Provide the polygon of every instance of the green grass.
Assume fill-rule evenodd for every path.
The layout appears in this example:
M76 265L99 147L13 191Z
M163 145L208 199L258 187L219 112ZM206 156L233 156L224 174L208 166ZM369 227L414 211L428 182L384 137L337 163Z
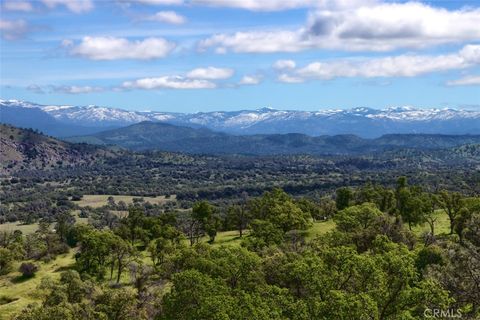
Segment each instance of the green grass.
M30 234L35 232L38 228L38 223L26 225L22 224L19 222L10 222L6 223L0 224L0 232L5 232L3 231L12 232L18 230L22 231L23 234Z
M53 279L59 279L60 273L63 270L72 266L74 262L74 252L72 249L70 253L58 256L55 260L47 263L43 263L38 261L33 262L39 266L39 270L34 277L27 279L21 279L21 273L16 271L0 277L0 319L9 319L16 313L23 309L29 304L36 302L40 302L41 298L36 295L35 291L42 279L47 276ZM16 268L17 270L20 263L17 263ZM6 303L9 299L12 302Z
M133 198L141 198L138 196L116 195L84 195L80 201L75 201L75 203L81 207L89 206L94 208L98 208L107 205L108 201L107 199L112 196L117 204L120 201L124 201L127 205L133 203ZM168 200L165 196L149 197L143 197L144 201L153 204L161 204L170 201L175 201L176 197L173 194Z
M450 221L447 214L446 214L444 210L436 210L436 215L437 219L435 223L434 224L435 231L435 235L445 234L449 234L450 232ZM412 231L418 236L425 232L429 232L430 230L428 223L424 223L424 224L419 225L412 228Z
M239 232L235 230L231 231L226 231L218 232L214 242L212 245L215 247L223 245L228 246L239 246L243 238L239 238ZM324 234L331 230L335 227L335 223L331 219L326 221L322 221L314 222L312 227L305 232L306 238L308 240L314 239L316 236ZM207 242L209 238L204 236L201 240L203 242ZM249 230L244 230L244 237L248 236Z
M312 227L311 228L307 230L306 238L307 240L311 240L320 235L322 235L334 229L335 228L335 224L333 220L329 219L330 220L322 221L318 221L314 222Z
M0 232L5 232L3 231L12 232L18 230L22 231L23 234L26 235L34 233L38 230L39 224L37 223L25 225L17 221L18 222L11 222L0 224ZM76 223L87 224L88 224L88 218L81 218L77 215L81 212L78 210L74 210L73 213L74 218L75 216ZM52 229L54 228L54 224L51 224L50 227Z

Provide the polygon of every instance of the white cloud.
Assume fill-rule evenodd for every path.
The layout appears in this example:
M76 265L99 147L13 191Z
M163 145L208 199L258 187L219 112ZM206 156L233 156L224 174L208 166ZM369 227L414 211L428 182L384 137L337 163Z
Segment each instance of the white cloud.
M328 80L341 77L362 77L366 78L387 77L411 77L436 72L463 69L480 64L480 45L467 45L456 53L435 56L425 55L410 55L410 54L378 58L362 59L354 59L332 60L320 62L314 62L309 64L304 67L292 70L290 74L282 74L277 80L287 82L298 82L310 79L317 79Z
M209 38L202 40L198 43L198 50L203 51L207 50L212 47L213 47L217 53L226 53L227 51L253 53L293 52L301 51L311 47L310 43L302 39L300 34L298 32L290 31L253 31L251 32L237 32L231 35L223 34L216 34Z
M161 6L166 5L180 5L184 3L184 1L182 0L126 0L127 2L136 3L134 2L149 5L157 5Z
M480 85L480 76L468 76L455 80L448 81L447 84L449 86L456 86L475 85Z
M286 74L281 74L278 76L278 80L281 82L288 83L301 83L305 81L303 79L299 77Z
M226 79L232 77L234 73L234 70L229 68L227 68L205 67L207 68L198 68L194 69L189 72L185 75L189 78L198 79L207 79L211 80L222 79Z
M87 12L93 9L94 8L94 4L92 0L41 0L42 3L49 8L52 9L58 6L58 5L62 5L72 12L77 13L82 13Z
M8 1L4 2L3 7L5 10L10 11L16 11L29 12L33 10L33 7L30 2L24 1L20 1L16 0L18 1Z
M200 5L216 7L224 7L244 9L248 10L257 11L276 11L299 8L309 7L314 5L318 3L318 0L192 0L191 3L196 5Z
M135 59L144 60L162 58L168 55L176 46L173 42L170 42L162 38L147 38L143 40L131 41L124 38L106 37L84 37L80 43L76 45L72 45L70 41L67 45L71 54L87 58L93 60L106 60L129 59Z
M89 93L100 92L104 91L104 89L100 87L84 86L53 86L53 91L58 93L75 94L84 94Z
M241 85L255 85L260 83L262 78L261 76L257 75L246 75L244 76L243 76L239 83Z
M211 48L218 52L225 52L229 51L238 52L264 53L277 52L295 52L315 48L350 51L388 51L400 48L418 48L453 43L461 43L480 40L480 30L478 26L480 19L480 8L471 7L455 10L450 10L416 2L396 3L383 3L372 1L354 1L353 5L348 5L349 1L338 2L320 1L324 5L319 5L319 9L310 15L305 26L295 30L283 30L238 32L231 34L217 34L199 42L198 46L202 51Z
M183 24L186 22L186 18L184 16L180 15L173 11L161 11L159 12L158 12L154 15L148 17L144 20L163 22L164 23L174 24L178 25Z
M6 40L16 40L26 36L24 35L30 31L30 29L27 23L23 20L9 20L1 19L0 22L0 33L2 38Z
M191 79L179 76L161 76L163 77L151 78L146 78L138 79L134 81L127 81L122 84L122 88L127 89L143 89L147 90L162 89L212 89L216 87L216 84L210 81L201 79Z
M291 60L278 60L273 64L273 68L278 70L293 69L297 66L296 65L295 61Z

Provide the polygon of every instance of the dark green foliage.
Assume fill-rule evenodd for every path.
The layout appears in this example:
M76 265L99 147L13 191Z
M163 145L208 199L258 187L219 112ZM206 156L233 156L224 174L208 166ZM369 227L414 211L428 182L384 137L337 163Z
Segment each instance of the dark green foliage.
M33 263L29 262L25 262L21 264L19 268L19 272L21 272L24 278L25 277L31 277L35 275L35 271L36 273L38 270L38 266Z
M351 190L349 188L343 187L345 188L341 188L337 189L336 194L336 206L337 210L342 210L346 208L350 205L352 194Z

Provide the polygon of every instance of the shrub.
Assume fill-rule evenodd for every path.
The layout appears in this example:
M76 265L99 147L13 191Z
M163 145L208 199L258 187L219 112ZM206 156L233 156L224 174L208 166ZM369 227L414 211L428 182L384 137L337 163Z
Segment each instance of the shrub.
M25 262L20 265L19 270L25 278L26 277L30 277L34 276L35 272L39 271L38 270L38 266L30 262Z

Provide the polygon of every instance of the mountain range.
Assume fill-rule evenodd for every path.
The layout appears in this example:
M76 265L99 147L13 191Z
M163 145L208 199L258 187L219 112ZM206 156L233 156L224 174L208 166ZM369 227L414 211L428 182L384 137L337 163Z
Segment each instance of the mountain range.
M365 139L350 135L312 137L300 134L251 135L237 136L216 132L203 128L198 129L161 123L144 122L123 128L111 130L90 136L68 138L69 142L50 137L30 129L22 129L7 125L0 124L0 176L7 175L26 170L64 168L82 167L127 160L131 157L144 156L136 151L152 151L156 150L185 152L189 153L230 156L234 154L267 156L292 155L300 154L341 156L336 159L358 159L357 165L361 165L361 159L383 159L388 162L403 161L407 167L418 165L419 161L437 165L448 163L471 165L478 164L480 153L480 135L427 135L423 134L387 135L374 139ZM115 144L125 147L107 146L104 144ZM78 143L84 141L92 144ZM131 152L123 148L135 151Z
M335 155L351 155L368 154L392 150L409 149L421 149L421 150L450 148L470 144L480 144L480 135L443 135L421 134L391 134L372 139L361 138L355 135L339 135L329 136L325 135L314 137L299 133L277 134L233 135L221 132L216 132L206 128L193 128L163 123L146 121L134 125L106 131L87 136L65 138L71 142L80 142L101 145L116 145L134 151L156 150L191 153L196 154L236 154L259 155L290 154Z
M101 131L122 127L145 121L158 122L194 128L206 128L216 131L237 135L277 134L298 133L311 136L353 134L363 138L376 138L386 134L405 134L412 133L435 134L480 134L480 111L435 108L425 109L410 107L392 107L381 110L368 108L357 108L346 110L337 109L314 111L278 110L267 108L251 110L184 113L149 111L131 111L115 108L95 106L42 105L19 100L0 100L0 122L22 127L34 128L53 136L62 137L96 134Z

